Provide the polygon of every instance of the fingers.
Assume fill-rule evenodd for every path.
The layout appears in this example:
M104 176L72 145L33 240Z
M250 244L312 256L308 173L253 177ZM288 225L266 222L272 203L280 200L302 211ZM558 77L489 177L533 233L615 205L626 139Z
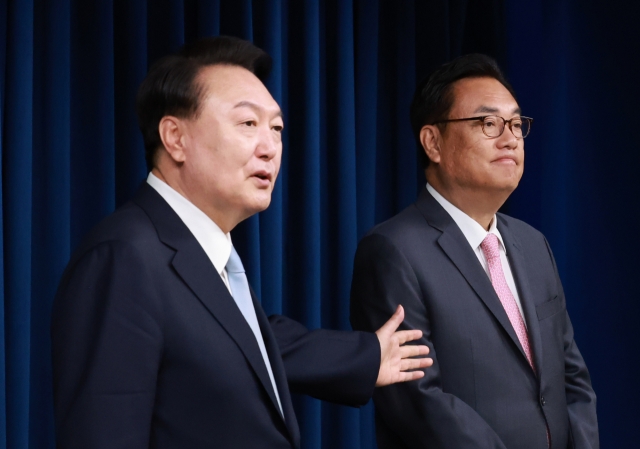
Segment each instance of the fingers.
M428 346L424 345L407 345L405 346L401 346L399 349L400 358L406 358L420 356L428 355L430 351Z
M433 365L433 359L422 357L429 354L429 347L422 345L416 346L415 344L410 346L406 346L400 347L400 371L414 370L429 367ZM413 358L413 357L421 357L418 358Z
M379 374L376 384L378 387L398 382L404 382L419 379L424 376L422 369L427 368L433 365L433 359L424 357L429 354L429 348L425 345L405 345L405 343L420 339L423 334L421 330L409 330L397 331L404 318L404 310L402 306L398 305L395 312L385 324L376 331L381 347L381 362Z
M400 366L400 371L405 372L427 368L433 365L433 360L430 358L420 358L418 359L402 359Z
M405 372L401 373L401 375L398 381L399 382L405 382L419 379L425 376L423 371L412 371L410 372Z
M403 359L401 363L400 369L389 383L405 382L419 379L424 377L424 371L422 369L432 366L433 360L429 358L422 358L420 359Z
M416 340L422 337L422 330L413 330L395 331L394 336L398 338L399 345L401 345L407 342Z
M376 334L380 335L380 333L387 334L393 334L402 322L404 318L404 310L402 306L398 305L395 312L390 318L376 333Z

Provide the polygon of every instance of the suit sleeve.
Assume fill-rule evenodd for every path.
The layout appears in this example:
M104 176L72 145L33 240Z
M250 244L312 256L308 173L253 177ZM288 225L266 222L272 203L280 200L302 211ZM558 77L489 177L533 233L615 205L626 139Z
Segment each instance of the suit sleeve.
M565 388L570 428L570 448L575 449L599 449L599 436L596 409L596 397L591 384L590 376L583 358L575 342L573 328L568 314L565 308L566 323L563 336L565 357ZM565 303L564 294L555 261L548 242L544 239L552 261L558 287L562 297L562 302Z
M322 329L309 331L302 324L283 316L275 315L268 318L281 353L288 384L292 392L309 395L319 399L350 406L358 406L366 404L372 395L380 368L380 346L376 334L368 332L354 332L327 330Z
M412 267L400 251L385 236L373 234L366 237L360 242L355 258L351 297L351 321L354 329L365 330L377 329L393 312L398 304L402 304L405 310L405 319L400 328L423 330L423 337L417 343L429 346L434 362L433 366L424 370L426 376L416 381L392 385L377 389L374 395L377 417L391 433L383 435L378 431L378 440L381 447L397 447L433 449L505 449L504 444L490 426L467 404L455 396L443 391L437 350L434 346L431 336L432 323L429 318L429 298L423 295Z
M128 244L110 242L94 247L69 265L61 282L54 304L52 327L52 355L54 383L55 415L58 447L66 449L148 449L156 383L162 345L159 300L155 293L152 278L139 253Z

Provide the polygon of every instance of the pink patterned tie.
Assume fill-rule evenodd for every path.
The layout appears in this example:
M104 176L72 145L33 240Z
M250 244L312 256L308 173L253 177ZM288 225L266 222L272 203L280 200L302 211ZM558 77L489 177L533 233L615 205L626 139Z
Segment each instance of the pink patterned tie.
M492 284L505 310L523 348L527 358L531 366L535 372L535 367L533 363L532 355L527 332L523 318L512 293L507 284L504 274L500 257L499 242L496 235L489 233L481 243L481 247L488 263L489 271Z

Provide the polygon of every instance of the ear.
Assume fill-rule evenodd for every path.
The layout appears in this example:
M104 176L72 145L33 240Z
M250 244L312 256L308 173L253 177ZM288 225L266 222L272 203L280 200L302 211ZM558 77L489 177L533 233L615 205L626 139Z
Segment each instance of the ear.
M420 132L420 141L425 152L430 161L434 163L440 163L441 155L440 143L441 139L440 130L434 125L424 125Z
M160 121L158 131L164 148L172 159L177 163L185 162L186 156L184 149L184 123L181 119L171 116L164 116Z

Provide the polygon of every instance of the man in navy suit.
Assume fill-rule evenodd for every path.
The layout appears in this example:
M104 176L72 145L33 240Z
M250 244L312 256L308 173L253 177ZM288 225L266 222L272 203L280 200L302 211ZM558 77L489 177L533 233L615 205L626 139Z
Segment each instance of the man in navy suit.
M267 207L281 162L283 118L280 109L261 81L269 72L270 57L248 42L233 38L221 37L199 41L153 65L137 97L140 126L144 137L146 156L151 172L135 197L92 230L74 253L63 276L54 305L52 329L55 413L58 447L90 449L187 448L298 448L300 437L289 389L324 399L352 405L365 404L376 386L419 378L431 360L408 358L427 353L426 346L400 346L421 336L421 331L396 331L404 316L401 308L376 332L307 331L303 326L282 316L267 317L250 291L241 262L228 234L241 221Z
M393 218L375 227L360 243L356 254L352 288L351 319L354 329L371 330L379 326L400 301L405 306L405 326L423 331L422 343L430 346L435 365L416 383L389 386L374 392L379 449L401 448L458 449L591 449L599 447L595 396L585 363L576 345L556 264L545 237L532 227L497 211L519 183L524 168L524 141L533 119L522 116L513 91L493 60L483 55L466 55L440 67L417 88L411 108L412 125L424 161L427 184L416 202Z

